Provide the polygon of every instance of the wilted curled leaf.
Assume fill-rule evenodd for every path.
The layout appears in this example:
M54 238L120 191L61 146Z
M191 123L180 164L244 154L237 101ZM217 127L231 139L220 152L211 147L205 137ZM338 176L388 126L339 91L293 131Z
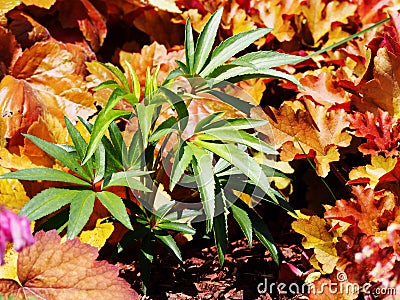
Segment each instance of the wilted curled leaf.
M66 299L119 299L123 300L128 299L138 299L137 293L131 289L129 284L122 279L118 277L118 269L104 261L96 261L98 254L96 248L82 243L77 239L69 240L60 244L60 238L56 231L53 230L48 232L39 232L35 235L36 243L31 246L26 248L19 253L18 258L17 274L20 284L13 280L0 279L0 293L5 296L16 295L22 297L35 296L42 299L55 299L59 300Z

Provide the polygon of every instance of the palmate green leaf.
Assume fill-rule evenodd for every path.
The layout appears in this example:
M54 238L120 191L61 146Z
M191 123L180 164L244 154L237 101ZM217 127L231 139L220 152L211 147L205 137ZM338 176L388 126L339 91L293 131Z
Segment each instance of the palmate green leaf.
M70 169L85 179L90 181L90 177L82 167L75 159L73 154L68 152L62 148L54 144L48 142L37 137L27 134L22 134L30 140L37 146L45 152L58 160Z
M186 144L181 145L174 160L171 173L170 180L170 190L172 191L181 178L187 168L192 160L193 156L193 152L190 146L189 146L185 143Z
M84 165L92 156L98 147L101 142L104 135L108 128L109 124L117 118L130 115L130 112L126 111L116 110L102 110L99 114L93 126L93 128L89 142L89 144L86 151L85 158L82 163Z
M182 257L179 248L176 243L173 237L163 230L154 230L155 237L159 239L167 248L178 260L180 263L184 263L182 261Z
M218 98L224 102L232 106L240 111L245 113L246 115L250 115L250 113L251 109L255 107L255 106L249 103L238 98L225 93L214 90L211 90L206 92Z
M67 239L72 239L76 237L81 231L88 221L90 216L93 211L96 194L93 190L82 190L72 199L70 207L69 219L68 226L67 235Z
M216 184L216 210L219 214L214 217L213 227L215 244L216 244L219 261L221 266L223 265L228 245L228 233L227 212L226 210L227 200L225 196L224 191L220 186L218 182Z
M197 231L193 228L183 223L177 222L162 221L158 224L157 228L163 229L166 230L171 230L179 232L186 234L194 235L196 232Z
M178 129L176 125L178 121L175 117L170 117L159 125L156 129L151 135L149 139L149 143L153 143L158 141L164 136Z
M116 76L122 85L122 86L126 92L129 92L130 88L129 87L129 83L127 79L120 69L116 67L109 63L105 63L97 62L98 63L107 69Z
M19 215L25 215L32 221L36 220L52 213L71 202L82 190L77 189L57 188L50 188L43 191L36 195L23 207L19 213Z
M212 49L222 16L223 8L219 8L210 18L201 32L197 41L196 46L194 57L193 69L191 69L192 74L199 74L205 63Z
M262 244L268 249L272 256L275 262L279 265L279 256L278 251L275 245L271 234L266 225L262 219L255 210L251 208L240 199L234 203L242 209L247 212L253 227L253 231Z
M102 143L99 143L98 147L95 152L94 155L94 164L96 172L95 177L92 183L96 183L103 179L106 171L106 158L105 149Z
M114 166L119 169L123 169L123 166L120 160L117 158L118 156L116 149L113 146L109 139L105 136L104 135L101 139L101 143L104 145L106 153L108 163ZM83 124L90 134L93 130L93 125L89 123L89 122L78 116L78 118Z
M232 212L234 218L239 225L248 241L249 246L251 247L252 245L252 234L253 230L251 221L246 211L239 207L234 204L231 204L230 208Z
M203 128L207 127L207 126L212 124L222 117L226 112L216 112L207 116L198 122L195 127L194 132L195 133L199 132L203 130Z
M215 183L213 171L213 167L212 160L209 153L203 149L198 148L190 143L186 144L190 147L194 157L192 161L193 170L203 207L208 221L207 224L207 232L210 232L212 229L215 210Z
M268 154L275 155L279 154L274 148L263 141L252 135L244 131L231 129L232 128L215 128L204 131L205 133L197 135L197 140L207 140L211 141L220 140L226 142L230 142L242 144L261 152Z
M146 235L143 236L141 248L139 254L139 261L141 274L142 286L143 293L146 295L147 293L147 289L150 283L151 264L152 264L154 257L154 251L155 239L153 234L149 231L148 231Z
M1 175L0 174L0 179L8 179L31 180L46 180L50 181L63 182L75 184L86 186L91 186L91 184L81 179L66 172L60 170L49 168L32 168L28 169L23 169Z
M80 161L83 161L87 146L87 144L85 140L80 133L74 126L70 120L65 116L64 118L67 129L75 147L75 149L79 157ZM87 164L85 165L90 177L92 178L94 177L92 160L88 160Z
M246 48L254 42L273 30L270 28L258 28L258 29L242 32L230 37L218 45L212 53L210 61L204 69L200 73L201 76L205 77L210 74L213 70L224 63L235 55L241 51Z
M126 60L124 61L125 65L132 80L132 91L135 98L135 99L134 103L129 102L132 105L139 102L141 90L140 85L140 83L136 73L133 69L131 64Z
M102 189L106 189L112 186L125 186L130 188L133 190L139 190L148 192L152 191L145 186L138 180L132 177L138 177L150 174L152 171L133 170L129 170L129 171L114 173L110 176L106 177L103 183Z
M186 66L188 70L187 74L191 74L191 73L194 68L194 61L195 49L193 36L193 32L190 20L190 18L188 18L186 22L185 29L185 38L184 45L186 62Z
M246 118L236 118L232 119L224 119L219 121L213 122L209 122L203 127L201 131L206 131L210 129L216 129L224 127L233 130L240 130L253 129L268 124L268 120L261 120Z
M114 217L119 221L126 227L131 230L133 230L132 226L130 222L129 217L127 213L126 208L121 198L116 195L113 193L107 191L103 191L101 192L97 192L96 195L102 204L106 207L113 217Z
M197 140L193 140L192 143L202 147L214 153L220 157L224 159L240 170L245 175L255 182L266 194L270 188L268 180L261 168L253 158L243 151L242 151L237 147L231 144L221 144L213 143Z

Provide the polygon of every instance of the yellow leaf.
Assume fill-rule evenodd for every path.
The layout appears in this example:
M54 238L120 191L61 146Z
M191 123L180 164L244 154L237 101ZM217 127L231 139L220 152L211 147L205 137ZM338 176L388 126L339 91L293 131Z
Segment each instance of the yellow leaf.
M323 273L332 273L334 269L339 258L335 246L335 239L330 232L326 229L327 224L325 220L320 218L317 216L313 216L309 219L299 219L295 220L292 224L292 228L297 232L304 236L302 244L307 249L314 249L315 259L319 262L312 265Z
M5 263L4 265L0 265L0 279L10 279L17 280L18 282L17 269L17 264L18 254L13 248L12 244L8 243L4 259Z
M373 156L371 159L371 164L369 165L357 167L350 172L349 175L350 180L355 180L361 178L369 178L370 180L369 184L373 189L379 183L379 179L384 175L388 173L393 170L397 162L397 158L393 158L389 157L387 158L380 156Z
M34 5L43 8L49 9L56 1L57 0L22 0L22 4L23 3L26 5Z
M321 155L317 154L315 158L317 174L322 177L326 177L327 176L330 169L329 165L331 162L338 161L340 156L339 152L336 146L330 146L328 150L326 151L325 155Z
M11 10L20 4L22 2L19 0L2 0L0 6L0 15L3 15Z
M181 13L181 11L175 3L175 1L173 0L149 0L149 4L161 10L163 10L174 13Z
M114 230L114 225L111 223L101 223L105 218L103 219L98 219L96 223L96 227L92 230L88 230L84 231L80 234L79 239L82 243L85 243L98 248L99 249L101 249L104 245L106 241L111 235Z
M23 186L18 180L14 179L5 179L0 181L0 205L4 205L17 214L23 206L29 201L29 197L26 194ZM8 170L0 166L0 174L8 173Z

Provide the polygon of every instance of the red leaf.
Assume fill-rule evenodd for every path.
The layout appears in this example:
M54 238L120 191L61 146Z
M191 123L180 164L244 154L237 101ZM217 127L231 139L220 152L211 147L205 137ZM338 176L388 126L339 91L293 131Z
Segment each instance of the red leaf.
M97 261L98 254L96 248L82 243L77 239L69 240L60 244L60 238L56 231L53 230L48 232L39 231L35 236L37 242L33 245L22 250L18 257L17 273L19 281L22 284L16 288L17 282L12 283L8 280L0 280L0 291L6 296L17 293L18 296L35 296L41 299L55 299L59 300L64 299L114 299L112 300L138 299L137 293L131 289L129 284L122 279L118 277L118 269L114 266L104 261Z

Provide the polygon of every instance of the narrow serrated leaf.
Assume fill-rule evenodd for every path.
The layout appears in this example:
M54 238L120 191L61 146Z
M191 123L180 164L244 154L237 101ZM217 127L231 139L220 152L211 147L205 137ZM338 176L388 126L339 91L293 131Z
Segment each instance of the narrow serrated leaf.
M129 217L127 213L126 208L121 198L116 195L113 193L107 191L103 191L101 192L97 192L96 195L100 201L108 210L111 214L113 216L119 221L126 227L131 230L133 230L132 226L130 222Z
M246 211L239 207L233 204L232 203L230 207L232 211L232 213L234 218L241 228L244 234L248 241L249 246L251 247L252 245L252 224L250 219Z
M210 73L217 67L221 65L238 53L250 45L257 40L264 36L273 30L270 28L258 28L258 29L242 32L228 38L218 45L212 53L210 61L204 69L200 73L201 76L206 77Z
M222 92L214 90L211 90L206 92L218 98L224 102L243 112L247 115L250 115L250 110L255 106L251 104L238 98Z
M157 227L166 230L171 230L179 232L186 234L194 235L196 232L197 231L193 228L185 224L177 222L162 222L161 220L161 224L160 222Z
M67 233L67 239L71 239L76 237L81 231L88 221L91 214L92 214L96 195L94 191L88 190L83 190L78 193L71 201L69 216L68 228Z
M192 160L193 154L193 152L190 147L185 144L179 148L177 155L174 159L170 179L170 190L172 191L181 178L187 168Z
M192 74L191 73L194 68L194 62L195 48L193 36L193 30L191 25L190 18L188 18L186 22L185 29L185 38L184 43L185 53L186 65L188 72L188 74Z
M166 232L162 230L155 230L155 235L167 248L174 256L178 259L179 263L183 263L182 261L182 257L179 248L176 243L173 237Z
M91 186L91 184L81 179L66 172L61 171L56 169L48 168L31 168L29 169L23 169L1 175L0 174L0 179L8 179L31 180L46 180L50 181L63 182L75 184L86 186Z
M37 146L45 152L52 156L69 168L74 172L81 176L85 179L89 181L90 177L85 171L79 163L74 159L74 155L61 148L54 144L48 142L32 135L26 134L22 134L30 140Z
M205 63L212 49L222 16L223 8L219 8L210 18L201 32L197 41L195 50L193 67L190 71L194 74L199 74Z
M25 215L32 221L36 220L52 213L71 202L71 200L82 190L77 190L57 188L50 188L43 191L36 195L23 207L19 213L21 215Z

